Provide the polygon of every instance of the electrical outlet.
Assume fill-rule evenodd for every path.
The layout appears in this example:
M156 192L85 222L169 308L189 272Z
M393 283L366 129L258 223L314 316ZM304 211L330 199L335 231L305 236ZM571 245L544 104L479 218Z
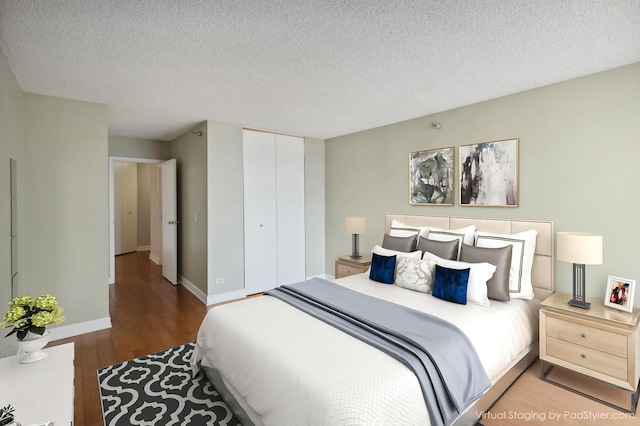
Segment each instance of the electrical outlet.
M224 279L223 277L219 277L215 279L215 283L217 284L221 284L224 283Z

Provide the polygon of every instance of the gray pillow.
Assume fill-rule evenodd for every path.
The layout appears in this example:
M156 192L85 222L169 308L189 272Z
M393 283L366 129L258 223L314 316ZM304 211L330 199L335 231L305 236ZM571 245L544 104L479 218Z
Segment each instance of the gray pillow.
M404 237L398 237L385 234L382 245L383 248L403 252L411 252L416 251L416 242L417 234L412 236Z
M509 245L499 248L489 248L479 247L463 244L460 255L460 260L465 262L472 263L488 262L496 267L496 271L491 279L487 281L488 298L501 301L510 301L509 288L509 280L512 252L513 245Z
M449 260L458 260L458 250L459 240L455 239L450 241L443 241L431 240L427 238L419 237L418 240L417 250L429 252L441 258Z

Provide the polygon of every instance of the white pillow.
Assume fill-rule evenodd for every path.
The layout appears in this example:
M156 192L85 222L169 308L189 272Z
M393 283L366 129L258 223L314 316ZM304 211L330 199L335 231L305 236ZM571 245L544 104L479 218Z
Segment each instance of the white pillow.
M420 260L422 257L422 251L406 252L397 251L389 249L384 248L378 245L375 245L372 250L372 254L373 253L383 256L391 256L396 255L396 273L400 259L406 257L415 259ZM370 274L371 267L370 266L366 274Z
M426 238L427 233L429 228L425 227L418 227L414 226L406 225L394 219L391 222L389 235L396 237L403 237L412 236L417 234L422 236Z
M531 300L534 296L533 287L531 279L531 273L535 251L537 235L537 231L533 229L513 234L495 234L483 232L477 232L475 245L479 247L487 247L494 248L512 245L512 257L510 271L509 284L510 298L517 298Z
M433 289L435 269L435 262L415 259L406 257L403 257L398 260L394 285L411 290L426 293L431 293Z
M467 287L467 303L472 303L484 306L490 306L490 302L487 293L487 281L492 277L497 267L487 262L477 263L470 263L443 259L429 252L425 252L424 260L436 262L436 264L447 268L460 270L469 268L470 269Z
M449 241L458 240L458 251L457 258L459 258L460 253L463 243L470 245L473 245L476 228L473 224L469 226L457 229L450 230L437 228L429 228L426 238L437 241Z
M469 245L473 245L476 228L473 224L465 227L457 229L452 229L428 228L428 233L426 238L439 241L451 241L457 239L460 241L459 247L461 247L463 242Z

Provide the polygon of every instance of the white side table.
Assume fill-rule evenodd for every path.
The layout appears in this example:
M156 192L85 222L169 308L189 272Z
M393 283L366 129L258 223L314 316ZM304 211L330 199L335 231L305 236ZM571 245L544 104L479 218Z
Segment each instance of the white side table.
M11 404L15 409L15 420L25 425L46 421L53 421L56 426L73 425L74 411L74 343L70 343L62 345L44 349L49 355L41 361L29 364L21 364L20 360L26 355L17 355L0 359L0 406Z

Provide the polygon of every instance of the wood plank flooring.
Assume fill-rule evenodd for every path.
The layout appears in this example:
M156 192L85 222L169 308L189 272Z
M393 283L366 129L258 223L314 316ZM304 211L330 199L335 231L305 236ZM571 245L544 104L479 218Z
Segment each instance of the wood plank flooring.
M207 311L206 306L184 287L172 285L162 277L161 268L150 261L148 251L116 256L116 284L109 286L112 328L52 342L50 346L71 342L75 342L75 392L74 425L79 426L103 425L97 378L97 369L186 343L195 341L200 324Z
M75 341L75 426L94 426L103 425L97 380L97 369L147 354L194 341L201 322L207 310L206 306L182 286L173 286L161 277L161 269L148 259L148 252L140 252L116 257L116 284L110 286L110 312L113 328L53 342L49 346ZM484 426L512 426L545 424L594 425L604 424L617 426L640 425L640 418L629 417L616 410L540 380L540 366L537 360L513 385L482 420ZM579 386L619 404L628 404L628 395L609 386L558 370L557 375L575 386Z
M481 421L484 426L512 426L549 424L566 425L610 425L615 426L640 425L640 419L541 380L540 375L540 363L537 359L494 405ZM566 370L555 368L549 376L574 388L621 406L629 407L630 394L616 388Z

